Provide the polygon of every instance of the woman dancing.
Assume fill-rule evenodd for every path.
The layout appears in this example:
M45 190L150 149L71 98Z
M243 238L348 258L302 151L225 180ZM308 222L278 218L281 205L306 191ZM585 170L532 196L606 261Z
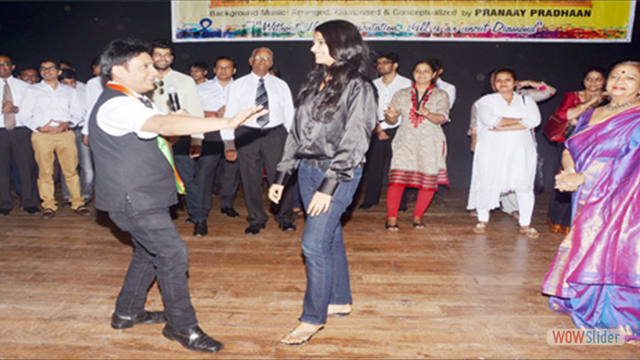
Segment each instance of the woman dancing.
M587 111L581 117L572 135L565 143L567 148L563 155L563 172L556 176L556 188L562 191L574 191L573 202L573 218L570 231L561 244L542 286L543 293L551 296L550 305L553 311L570 315L577 328L589 329L622 329L627 335L626 340L637 344L640 339L640 234L640 144L640 61L626 61L614 66L607 80L606 89L611 99L609 104Z
M299 104L274 184L270 187L269 197L274 203L279 203L287 176L297 168L301 196L307 215L306 223L302 238L302 250L306 259L307 285L300 324L280 341L286 345L303 345L324 326L328 315L343 316L350 314L352 300L349 278L349 273L340 220L342 215L350 204L362 175L362 167L376 121L377 102L374 86L370 80L375 74L369 50L356 27L347 21L335 20L320 24L315 30L311 51L315 56L316 66L301 89L298 99Z
M426 225L423 221L423 216L440 184L449 185L446 163L447 147L442 125L447 121L449 114L449 100L447 93L435 87L437 64L431 59L416 62L413 71L414 84L410 87L400 90L395 94L389 107L385 112L385 121L390 124L396 124L401 114L406 120L402 122L392 144L393 156L391 160L387 198L387 221L384 228L391 231L398 231L398 213L403 193L406 187L418 188L419 192L413 216L413 228L424 229Z

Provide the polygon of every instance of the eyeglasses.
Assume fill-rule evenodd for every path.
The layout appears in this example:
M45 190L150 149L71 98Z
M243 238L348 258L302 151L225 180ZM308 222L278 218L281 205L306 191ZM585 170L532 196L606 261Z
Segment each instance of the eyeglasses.
M50 67L40 67L40 71L42 72L51 71L57 70L57 67L53 66L48 66Z
M0 66L5 67L11 67L12 65L12 63L8 62L10 63L2 62L4 63L0 63Z
M157 91L159 95L163 95L164 93L164 88L163 90L164 82L162 80L158 80L156 81Z
M153 55L153 58L165 58L169 59L172 58L173 55L171 53L161 54L157 53Z
M256 61L271 61L272 59L272 57L264 56L255 56L252 58Z

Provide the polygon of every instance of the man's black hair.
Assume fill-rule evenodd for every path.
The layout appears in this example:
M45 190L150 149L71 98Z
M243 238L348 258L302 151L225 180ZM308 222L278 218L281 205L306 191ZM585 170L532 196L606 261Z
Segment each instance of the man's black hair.
M153 53L153 49L157 48L162 49L168 49L171 51L171 55L175 56L175 49L173 45L170 41L162 39L158 39L151 42L151 49Z
M63 69L58 77L58 81L60 81L61 83L62 80L69 79L77 80L77 77L75 71L70 69Z
M113 40L104 50L100 57L100 67L102 75L110 79L112 78L112 70L113 66L127 66L129 61L133 58L143 53L151 54L151 49L148 43L137 39L129 38Z

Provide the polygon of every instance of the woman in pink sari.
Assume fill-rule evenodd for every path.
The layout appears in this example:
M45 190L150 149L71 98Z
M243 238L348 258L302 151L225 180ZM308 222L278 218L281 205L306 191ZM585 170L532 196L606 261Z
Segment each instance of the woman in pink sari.
M556 177L556 188L562 191L573 191L573 218L570 232L561 244L542 286L543 293L551 296L550 305L553 311L570 315L578 328L591 329L622 329L627 335L627 341L637 342L640 338L640 97L640 62L626 61L614 66L607 80L606 88L611 100L610 104L587 111L582 115L572 136L566 143L567 149L563 155L564 171Z

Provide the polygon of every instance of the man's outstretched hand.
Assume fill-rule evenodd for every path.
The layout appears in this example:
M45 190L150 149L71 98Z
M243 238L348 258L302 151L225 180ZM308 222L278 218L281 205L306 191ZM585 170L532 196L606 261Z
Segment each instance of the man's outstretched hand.
M242 125L247 122L251 121L260 117L268 113L268 109L264 109L262 105L244 109L228 121L230 122L229 127L230 129L234 129Z

